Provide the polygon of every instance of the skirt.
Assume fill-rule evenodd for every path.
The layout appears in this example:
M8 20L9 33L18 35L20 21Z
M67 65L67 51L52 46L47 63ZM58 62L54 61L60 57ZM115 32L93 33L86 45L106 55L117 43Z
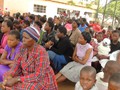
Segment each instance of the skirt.
M63 69L59 72L62 74L68 79L73 82L78 82L80 78L80 72L83 67L84 67L88 65L83 65L74 61L67 64L67 65L63 67Z

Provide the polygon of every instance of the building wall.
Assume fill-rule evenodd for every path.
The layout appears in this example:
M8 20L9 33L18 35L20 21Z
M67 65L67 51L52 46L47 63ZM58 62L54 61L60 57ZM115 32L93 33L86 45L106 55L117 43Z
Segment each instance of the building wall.
M7 8L9 12L10 10L11 14L18 12L22 13L26 12L30 12L33 11L33 6L34 0L4 0L4 11L6 7Z
M0 9L2 9L4 4L4 0L0 0Z
M80 14L81 16L84 15L84 12L90 12L95 13L95 10L84 8L82 7L72 6L64 4L47 1L39 0L5 0L4 3L4 9L7 8L8 8L8 9L11 13L12 14L18 12L22 13L26 12L35 13L33 14L47 15L47 17L55 17L53 16L57 15L57 8L62 8L67 9L73 11L71 10L76 10L80 11ZM41 5L47 6L46 7L46 13L40 13L34 12L33 8L34 10L34 4Z
M3 10L4 0L0 0L0 15L4 14L3 13Z
M80 15L83 16L84 14L84 12L89 12L93 13L97 12L94 10L81 7L72 6L58 3L51 2L47 1L35 0L34 3L35 4L48 6L46 8L46 13L41 14L41 15L45 15L44 14L48 16L53 17L56 15L57 15L57 8L62 8L67 9L73 11L71 10L76 10L80 11ZM34 14L40 14L38 13L37 13L33 11Z

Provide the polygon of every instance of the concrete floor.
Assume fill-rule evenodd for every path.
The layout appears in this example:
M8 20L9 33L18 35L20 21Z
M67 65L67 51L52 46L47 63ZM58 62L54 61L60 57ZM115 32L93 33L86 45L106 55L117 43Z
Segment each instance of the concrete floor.
M58 84L58 90L74 90L75 85L76 84L71 82L67 80L66 81L59 83Z

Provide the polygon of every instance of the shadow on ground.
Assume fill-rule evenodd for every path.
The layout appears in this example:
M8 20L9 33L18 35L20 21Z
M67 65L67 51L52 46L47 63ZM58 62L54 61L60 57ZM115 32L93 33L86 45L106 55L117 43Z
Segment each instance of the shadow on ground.
M58 84L58 90L74 90L75 84L76 83L71 82L68 80L65 81Z

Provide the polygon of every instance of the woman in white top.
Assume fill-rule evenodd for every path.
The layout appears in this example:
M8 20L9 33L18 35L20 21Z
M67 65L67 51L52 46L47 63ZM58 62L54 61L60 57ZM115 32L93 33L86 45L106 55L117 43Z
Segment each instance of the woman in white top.
M58 82L60 82L66 80L64 79L69 79L70 81L75 82L79 81L80 71L83 67L87 65L91 66L91 60L93 56L93 49L91 45L88 43L91 41L91 37L89 33L87 32L82 32L81 36L80 36L77 44L73 54L73 57L72 57L74 61L67 64L56 76L57 83Z

